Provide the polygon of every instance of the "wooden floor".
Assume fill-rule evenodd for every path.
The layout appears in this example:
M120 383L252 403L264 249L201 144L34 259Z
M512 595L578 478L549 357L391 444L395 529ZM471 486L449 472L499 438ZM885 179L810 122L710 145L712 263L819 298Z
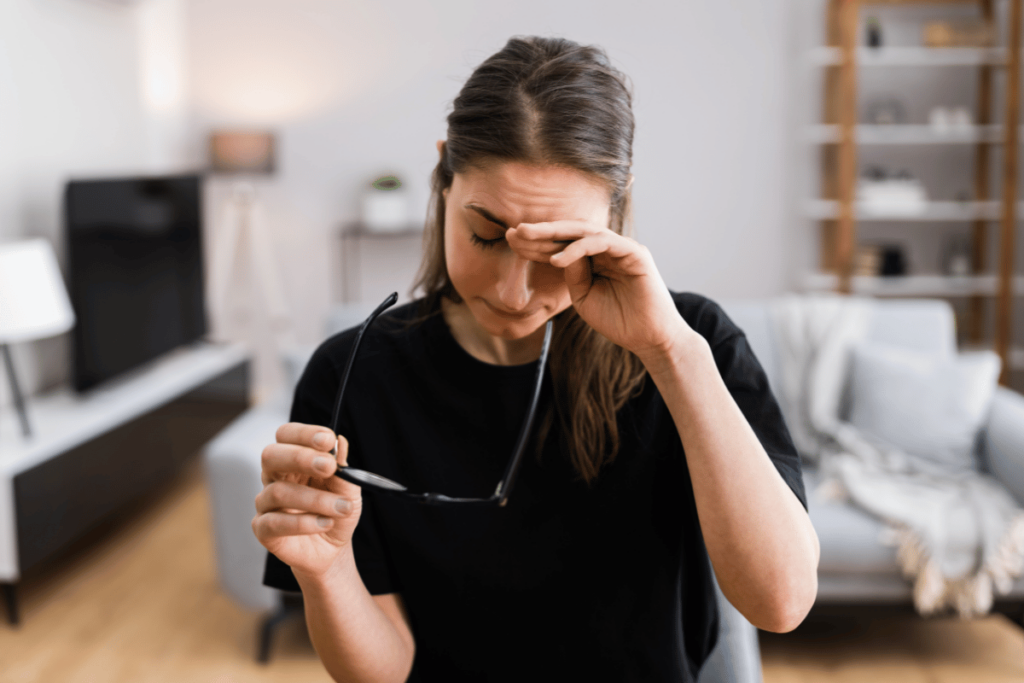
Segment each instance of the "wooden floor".
M19 588L23 623L16 629L0 622L0 683L143 683L147 682L230 683L282 681L297 683L328 681L298 619L281 627L269 666L254 662L256 628L260 616L242 610L220 591L216 579L207 494L198 460L180 478L120 516L63 557L26 579ZM905 615L880 618L811 619L791 634L762 634L765 683L955 683L1024 682L1024 632L999 615L967 623L951 620L928 621Z

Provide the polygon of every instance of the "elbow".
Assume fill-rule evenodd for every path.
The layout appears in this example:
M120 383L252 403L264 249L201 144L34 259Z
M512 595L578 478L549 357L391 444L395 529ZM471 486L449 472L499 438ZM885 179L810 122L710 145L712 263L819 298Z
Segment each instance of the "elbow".
M756 625L762 630L778 633L785 633L793 631L804 621L814 603L817 593L817 576L815 571L807 580L802 581L795 587L779 592L773 606L763 624Z

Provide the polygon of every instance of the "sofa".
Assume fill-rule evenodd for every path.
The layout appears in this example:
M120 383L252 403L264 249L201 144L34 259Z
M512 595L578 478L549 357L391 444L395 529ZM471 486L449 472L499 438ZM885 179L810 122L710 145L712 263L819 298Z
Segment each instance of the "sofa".
M250 521L254 513L253 500L262 487L260 479L260 453L273 439L277 427L288 419L291 392L313 347L289 349L283 357L289 382L274 398L242 415L207 445L204 453L212 511L219 577L225 590L241 604L265 613L257 657L266 662L274 625L302 607L295 598L261 585L265 551L251 533ZM817 603L912 604L912 586L900 574L895 549L880 543L883 523L846 503L818 499L813 495L819 482L818 470L806 466L803 473L809 498L809 513L821 544ZM931 300L879 300L872 313L866 338L872 341L921 351L956 350L953 310L946 302ZM1024 397L1000 386L979 442L979 461L1024 506ZM762 681L757 631L728 601L715 586L722 619L719 643L700 673L699 683L752 683ZM773 385L778 376L777 350L770 323L768 301L723 301L723 308L745 333ZM352 306L334 309L325 326L327 334L358 324L369 310ZM1020 578L1009 595L997 598L1024 628L1020 607L1024 604L1024 578Z

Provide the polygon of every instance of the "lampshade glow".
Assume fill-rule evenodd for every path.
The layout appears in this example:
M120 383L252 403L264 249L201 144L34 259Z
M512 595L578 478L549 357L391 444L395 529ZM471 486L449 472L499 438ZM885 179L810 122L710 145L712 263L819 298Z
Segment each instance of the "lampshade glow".
M75 318L53 250L45 239L34 239L14 243L0 244L0 343L10 343L50 337L68 331L74 324Z
M215 172L234 173L273 173L275 164L275 152L274 137L272 133L263 131L217 131L210 135L210 156L212 168Z

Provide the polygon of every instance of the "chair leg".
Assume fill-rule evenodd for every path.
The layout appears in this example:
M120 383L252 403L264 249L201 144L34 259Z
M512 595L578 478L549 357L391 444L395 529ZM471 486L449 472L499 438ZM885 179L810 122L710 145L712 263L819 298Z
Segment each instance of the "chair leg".
M282 594L278 608L266 616L261 625L260 630L257 651L257 661L263 664L268 663L273 632L278 625L292 616L303 611L303 606L301 595L297 596Z

